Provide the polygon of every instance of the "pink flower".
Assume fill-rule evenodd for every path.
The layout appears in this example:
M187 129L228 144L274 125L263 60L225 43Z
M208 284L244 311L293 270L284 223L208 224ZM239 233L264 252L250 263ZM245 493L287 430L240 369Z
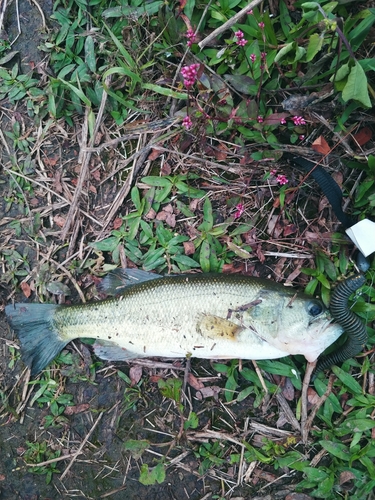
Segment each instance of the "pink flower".
M262 29L264 29L265 25L265 23L264 22L260 22L259 24L258 22L258 26Z
M187 115L183 120L182 122L182 126L186 128L186 130L188 130L193 126L191 118Z
M276 182L280 184L280 185L284 185L288 183L288 180L286 176L282 174L278 174L280 175L277 175Z
M253 64L256 60L256 56L257 58L256 54L252 53L251 55L250 53L250 59Z
M195 42L196 37L195 32L191 29L189 29L186 33L185 35L188 39L187 44L189 47Z
M258 123L263 123L264 120L262 116L260 115L258 115L257 119Z
M306 135L301 135L303 134L299 135L299 140L302 140L300 141L304 140L305 136Z
M277 172L277 170L276 169L272 169L270 172L271 177L272 176L275 176Z
M296 125L297 126L306 124L306 122L304 118L300 116L295 116L291 119L293 119L294 125Z
M235 219L240 218L244 211L244 205L241 203L240 203L236 205L236 213L235 211L234 217Z
M237 45L242 46L246 45L247 41L247 40L244 39L244 35L242 31L240 30L239 30L234 33L234 34L237 39L236 42Z
M286 119L285 118L281 118L280 120L280 124L285 125L286 123Z
M248 15L252 15L253 14L253 10L252 9L247 12Z
M184 85L188 88L192 87L197 79L198 71L200 67L199 63L195 64L193 64L189 66L185 66L181 69L181 73L184 79Z
M261 59L264 60L266 59L267 53L265 52L261 52Z

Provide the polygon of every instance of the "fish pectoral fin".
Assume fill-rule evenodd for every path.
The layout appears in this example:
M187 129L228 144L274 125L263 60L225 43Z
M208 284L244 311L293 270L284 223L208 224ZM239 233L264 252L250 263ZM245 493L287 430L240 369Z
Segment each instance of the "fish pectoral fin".
M93 348L96 356L104 360L113 361L125 361L142 357L139 353L135 353L127 349L122 348L115 343L101 340L98 340L94 343Z
M217 338L222 339L235 340L239 332L243 330L242 327L232 322L227 319L212 315L203 314L199 318L197 324L197 332L202 335L202 337L213 339Z

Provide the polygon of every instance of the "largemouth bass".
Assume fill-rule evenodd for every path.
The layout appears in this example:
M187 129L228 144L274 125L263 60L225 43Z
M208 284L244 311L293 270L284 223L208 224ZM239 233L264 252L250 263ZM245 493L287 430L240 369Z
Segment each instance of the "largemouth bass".
M140 271L130 269L132 280L140 278L139 283L130 285L117 297L83 305L62 305L30 303L7 305L6 312L9 322L21 341L21 350L24 362L30 367L33 376L48 365L70 340L84 337L95 339L94 350L100 358L108 360L126 360L144 357L194 357L212 359L274 359L293 354L303 354L308 361L313 361L342 334L343 328L338 324L333 324L330 314L321 301L269 280L236 275L212 274L182 275L161 277Z

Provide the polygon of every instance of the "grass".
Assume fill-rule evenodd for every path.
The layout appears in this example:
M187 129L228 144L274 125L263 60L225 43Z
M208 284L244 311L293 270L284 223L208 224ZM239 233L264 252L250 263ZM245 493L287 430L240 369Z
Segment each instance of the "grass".
M242 272L298 285L329 304L331 285L354 270L353 246L346 238L313 182L281 159L284 150L321 161L342 187L349 210L358 219L375 217L375 196L372 107L375 93L372 33L375 25L375 9L353 3L295 1L293 10L283 0L275 13L265 1L264 11L256 6L224 32L219 28L247 4L223 0L169 4L160 2L63 0L55 2L52 24L42 44L48 71L33 68L25 75L9 55L10 44L0 45L0 99L4 104L0 137L4 150L2 246L0 283L11 295L43 301L93 299L98 278L125 263L160 273L203 272ZM333 369L333 377L320 376L307 393L311 412L309 442L301 443L301 377L306 363L298 357L253 364L193 362L189 378L183 382L180 365L159 362L117 369L92 360L88 353L83 364L74 350L33 384L32 403L48 409L43 421L43 429L64 429L78 405L64 387L65 375L89 385L113 373L122 391L117 418L117 432L123 442L123 452L141 484L150 486L168 481L173 470L222 481L214 492L218 498L267 490L268 484L285 484L314 498L370 498L375 486L374 448L374 260L371 256L366 287L353 300L353 310L368 322L369 340L365 353ZM51 482L59 452L49 452L46 439L26 443L25 461ZM20 369L19 356L10 348L8 369ZM13 414L5 393L1 419ZM206 36L218 29L213 43L206 43Z

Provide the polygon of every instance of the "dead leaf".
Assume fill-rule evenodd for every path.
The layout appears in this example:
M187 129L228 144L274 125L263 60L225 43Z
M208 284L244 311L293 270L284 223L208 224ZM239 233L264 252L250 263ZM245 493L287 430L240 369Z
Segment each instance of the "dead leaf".
M184 250L185 255L191 255L195 253L195 247L193 242L191 241L186 241L188 242L183 242Z
M372 139L372 132L370 128L369 127L365 127L358 132L358 133L353 135L353 138L359 146L361 146L365 144Z
M213 397L217 402L218 398L218 394L220 393L221 389L220 387L216 386L211 386L209 387L204 387L197 392L196 395L197 399L201 400L208 397Z
M176 224L176 220L175 215L171 212L173 212L173 207L172 209L171 205L167 205L163 210L156 215L156 219L161 221L165 221L169 226L173 228Z
M283 384L282 393L286 400L290 401L294 400L295 396L295 392L294 387L290 379L286 377Z
M339 484L342 485L347 482L352 480L356 477L352 472L347 470L340 473L340 475Z
M189 204L189 209L193 212L195 212L197 208L199 203L199 199L195 198L197 199L193 199Z
M82 404L71 406L66 407L65 411L64 412L65 415L71 415L81 413L86 411L90 408L90 404L86 403L82 403Z
M219 143L216 149L215 151L214 149L214 155L217 161L224 161L227 159L228 153L228 148L226 145Z
M29 204L33 207L37 207L39 204L39 200L36 198L32 198L29 203L31 203Z
M313 405L317 404L320 398L319 397L316 391L311 387L309 387L307 392L307 396L308 402L309 404Z
M100 169L96 169L91 172L91 175L96 181L100 182L101 178Z
M44 158L43 161L46 166L55 166L57 163L59 159L58 157L46 157L48 158Z
M161 176L166 176L171 174L171 167L169 163L168 162L164 162L161 168L160 172Z
M324 155L326 155L330 153L331 149L324 137L321 135L313 142L311 148L315 151Z
M31 289L28 283L24 282L21 282L20 286L26 298L29 298L31 294Z
M288 224L288 225L284 227L283 231L283 235L286 236L288 236L297 232L297 228L296 225L292 224Z
M59 215L55 215L57 216L54 216L53 220L57 226L61 228L64 227L66 220L65 222L65 218Z
M142 372L143 372L142 366L138 365L134 365L136 366L132 366L129 371L129 376L131 380L131 386L133 386L137 384L140 380L142 376Z
M332 173L332 177L337 183L341 188L343 184L343 176L342 172L341 172L336 171Z
M151 220L155 219L157 214L155 210L152 208L151 207L147 214L145 214L145 216L146 218Z
M147 159L152 161L156 159L163 153L158 149L153 148L147 158Z
M113 229L116 230L120 228L123 222L123 219L119 217L116 217L114 220L113 225Z
M193 387L196 390L200 390L204 388L204 384L196 377L191 373L189 373L188 376L188 381L189 385Z

